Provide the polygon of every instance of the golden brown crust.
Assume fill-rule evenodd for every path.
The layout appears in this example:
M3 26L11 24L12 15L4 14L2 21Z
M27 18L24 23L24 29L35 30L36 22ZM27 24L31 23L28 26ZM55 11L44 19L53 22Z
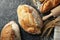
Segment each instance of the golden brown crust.
M47 1L44 1L42 6L40 8L40 12L43 13L44 13L55 7L60 4L60 0L52 0L54 1L50 0L45 0Z
M1 40L21 40L19 29L18 25L13 21L10 21L10 22L6 24L3 28L1 32Z
M1 40L14 40L15 34L13 30L12 29L11 25L8 25L8 27L4 28L1 33Z
M35 9L33 7L26 5L19 5L17 10L18 18L19 23L24 30L29 33L34 34L38 34L42 32L40 30L42 29L40 29L42 25L42 21ZM37 22L38 19L39 22ZM40 22L41 22L41 23L40 24ZM38 27L39 27L39 28L38 29Z

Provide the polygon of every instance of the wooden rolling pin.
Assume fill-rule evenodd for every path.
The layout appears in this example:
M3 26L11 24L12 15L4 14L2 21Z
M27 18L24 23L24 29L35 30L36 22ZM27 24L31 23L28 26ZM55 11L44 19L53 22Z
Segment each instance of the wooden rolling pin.
M60 16L60 5L56 7L57 8L52 9L50 14L46 16L45 16L41 19L45 20L52 16L56 17L59 16Z

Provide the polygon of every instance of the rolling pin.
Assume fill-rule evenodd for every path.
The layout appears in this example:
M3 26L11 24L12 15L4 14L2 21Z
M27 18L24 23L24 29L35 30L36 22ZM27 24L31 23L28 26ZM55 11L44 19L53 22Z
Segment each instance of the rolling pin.
M52 9L50 14L46 16L45 16L41 19L45 20L52 16L55 17L60 16L60 5L56 7L57 8Z

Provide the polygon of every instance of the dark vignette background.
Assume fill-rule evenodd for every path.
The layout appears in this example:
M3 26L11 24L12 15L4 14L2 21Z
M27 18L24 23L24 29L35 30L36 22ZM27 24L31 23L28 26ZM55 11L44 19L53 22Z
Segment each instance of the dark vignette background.
M23 4L27 4L33 6L32 2L30 1L32 0L0 0L0 32L1 30L5 24L12 20L16 21L18 24L18 22L17 19L18 21L17 16L16 10L18 6L18 5ZM53 40L53 38L51 37L47 37L49 38L45 37L40 37L40 35L32 35L27 33L20 28L21 32L21 34L22 40Z

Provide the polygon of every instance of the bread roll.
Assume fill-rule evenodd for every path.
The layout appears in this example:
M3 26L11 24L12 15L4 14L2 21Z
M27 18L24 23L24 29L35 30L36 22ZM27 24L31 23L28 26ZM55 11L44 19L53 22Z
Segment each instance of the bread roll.
M1 32L1 40L21 40L19 28L17 24L13 21L12 21L8 23L7 23L3 28Z
M60 0L45 0L43 3L43 5L41 5L40 10L41 13L44 13L55 7L60 4Z
M19 5L17 9L18 21L22 28L27 32L33 34L40 34L41 33L41 29L43 25L43 23L41 19L41 18L36 10L32 7L28 5Z

